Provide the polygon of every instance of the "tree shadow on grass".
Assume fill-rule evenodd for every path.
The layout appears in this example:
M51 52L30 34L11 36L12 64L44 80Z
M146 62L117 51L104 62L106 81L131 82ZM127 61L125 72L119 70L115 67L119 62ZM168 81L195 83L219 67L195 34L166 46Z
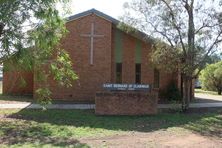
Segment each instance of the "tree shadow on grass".
M55 146L60 147L76 147L74 148L83 147L90 147L86 144L80 143L79 141L73 138L63 137L57 137L53 136L53 134L49 129L35 125L36 124L29 124L25 123L28 121L19 121L19 122L14 119L7 119L7 118L4 120L0 120L0 146L10 146L25 147L23 146L30 147L41 147L46 146L51 147Z
M222 138L222 116L220 112L220 115L209 115L206 117L204 117L194 122L190 122L190 123L185 125L184 127L189 130L194 131L194 132L199 134L205 136L213 138Z
M222 114L221 116L222 111L220 110L214 113L197 113L199 114L191 113L186 114L178 113L162 113L157 115L147 116L96 116L93 110L49 110L45 111L37 110L28 110L24 109L14 114L8 115L8 118L21 119L28 121L34 121L38 123L50 123L51 125L55 125L59 128L63 128L63 130L70 131L66 126L77 128L99 129L117 131L127 131L150 132L160 130L164 130L171 127L181 127L198 133L205 136L211 136L219 138L222 138ZM68 133L71 135L73 133Z

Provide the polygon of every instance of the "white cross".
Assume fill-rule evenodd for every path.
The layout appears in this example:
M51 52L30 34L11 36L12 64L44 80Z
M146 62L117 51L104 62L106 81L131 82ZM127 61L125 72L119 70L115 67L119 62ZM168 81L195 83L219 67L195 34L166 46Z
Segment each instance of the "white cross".
M91 28L91 33L89 34L82 34L79 36L85 37L89 37L91 40L90 57L90 64L93 65L93 60L94 46L94 38L104 37L104 35L97 35L95 34L95 30L94 23L92 23Z

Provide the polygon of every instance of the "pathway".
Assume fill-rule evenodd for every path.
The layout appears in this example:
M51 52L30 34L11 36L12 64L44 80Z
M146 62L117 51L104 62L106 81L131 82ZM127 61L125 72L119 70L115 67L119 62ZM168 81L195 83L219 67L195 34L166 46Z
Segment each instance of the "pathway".
M95 104L53 104L46 107L49 109L93 109L95 108ZM43 108L38 104L26 103L19 103L15 104L16 103L12 104L0 104L0 109L26 109L24 108L31 109L39 109ZM220 103L194 103L190 104L190 108L222 108L222 102ZM180 104L159 104L158 107L158 109L178 108L182 107L181 106Z
M205 94L201 93L197 93L196 92L195 97L194 103L217 103L220 102L218 103L222 102L222 96L217 95Z
M213 95L205 94L199 94L201 93L195 94L195 96L196 98L194 102L190 104L190 108L198 109L199 108L222 108L222 96ZM41 109L42 107L38 104L30 102L9 101L0 101L0 109L22 109L26 108L31 109ZM95 104L65 104L60 103L56 104L52 104L46 107L49 109L95 109ZM181 108L181 104L159 104L158 107L158 109Z

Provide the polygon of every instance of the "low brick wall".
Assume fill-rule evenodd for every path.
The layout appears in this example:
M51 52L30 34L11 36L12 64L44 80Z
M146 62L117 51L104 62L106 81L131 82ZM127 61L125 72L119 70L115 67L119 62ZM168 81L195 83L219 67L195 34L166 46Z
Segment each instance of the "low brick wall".
M158 100L157 93L155 92L125 92L119 91L121 92L102 92L96 93L95 102L95 113L98 115L143 115L156 114L157 112L157 104Z

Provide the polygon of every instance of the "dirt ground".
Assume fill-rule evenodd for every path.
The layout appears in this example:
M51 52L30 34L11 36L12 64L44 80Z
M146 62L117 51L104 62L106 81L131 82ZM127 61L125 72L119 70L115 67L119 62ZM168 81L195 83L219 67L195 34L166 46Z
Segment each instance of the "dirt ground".
M217 138L213 137L206 137L193 133L186 132L173 134L166 131L155 131L157 132L145 133L137 132L128 134L126 135L118 135L99 138L95 138L81 139L80 141L92 147L101 148L105 147L112 148L222 148L222 139Z

